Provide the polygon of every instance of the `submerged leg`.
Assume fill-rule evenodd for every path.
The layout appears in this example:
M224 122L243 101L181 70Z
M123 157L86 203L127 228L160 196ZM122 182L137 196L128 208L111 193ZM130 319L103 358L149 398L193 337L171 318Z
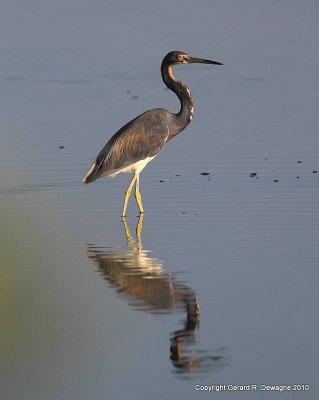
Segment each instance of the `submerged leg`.
M134 240L131 234L127 221L125 216L123 216L122 219L124 226L126 237L129 245L132 246L134 245Z
M135 182L138 176L134 175L131 181L129 186L126 191L124 200L124 204L122 214L122 216L124 216L126 215L127 205L132 189Z
M139 250L143 249L142 248L142 240L141 238L143 226L143 221L144 215L142 212L139 216L139 218L136 227L136 231L137 245Z
M139 209L140 213L143 213L144 211L142 201L142 199L139 188L139 174L137 174L136 177L136 181L135 196Z
M142 249L142 243L141 238L143 226L143 222L144 214L140 214L138 218L138 221L136 227L136 239L137 249L140 250ZM129 246L133 248L133 249L136 248L135 241L132 235L125 216L123 216L122 218L123 226L124 224L125 233Z

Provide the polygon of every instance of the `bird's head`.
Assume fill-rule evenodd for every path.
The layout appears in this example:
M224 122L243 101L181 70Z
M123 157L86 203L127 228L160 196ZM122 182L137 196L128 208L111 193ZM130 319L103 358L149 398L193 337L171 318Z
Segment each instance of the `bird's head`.
M184 64L199 63L206 64L223 65L222 63L215 61L204 59L193 57L181 51L171 51L165 56L163 60L163 64L169 65L180 64Z

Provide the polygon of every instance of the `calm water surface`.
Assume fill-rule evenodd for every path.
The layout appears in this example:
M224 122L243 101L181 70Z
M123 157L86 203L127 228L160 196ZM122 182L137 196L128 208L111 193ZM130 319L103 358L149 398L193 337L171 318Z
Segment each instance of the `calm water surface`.
M0 44L0 125L1 129L0 164L1 249L0 254L0 397L4 400L114 399L151 397L157 399L208 397L318 399L317 367L319 360L317 341L319 332L318 305L319 152L318 125L318 7L315 2L301 5L297 1L272 3L242 1L204 1L200 8L192 2L166 2L156 5L121 2L80 1L76 6L71 1L39 2L31 0L26 7L20 1L3 2ZM176 75L190 84L195 98L196 114L187 131L168 144L166 149L144 170L140 181L146 215L139 219L134 198L130 201L127 220L121 220L122 199L130 177L124 175L83 187L81 179L102 145L121 125L148 108L160 106L176 111L179 104L161 83L159 68L162 56L171 49L181 49L197 56L224 61L224 67L177 66ZM194 385L310 384L308 392L199 393Z

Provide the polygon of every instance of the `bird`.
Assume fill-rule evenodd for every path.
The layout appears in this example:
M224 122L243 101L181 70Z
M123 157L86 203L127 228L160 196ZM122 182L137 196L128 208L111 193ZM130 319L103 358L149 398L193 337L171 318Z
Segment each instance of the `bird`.
M180 102L180 111L176 114L162 108L155 108L144 112L126 124L115 133L104 146L96 158L93 164L83 179L83 183L88 184L96 180L106 176L113 177L120 173L134 173L133 177L125 193L124 202L122 212L122 217L126 216L128 201L135 183L135 197L141 215L144 211L140 187L139 175L146 165L162 150L166 143L172 139L186 128L192 120L194 111L194 101L190 88L183 82L176 79L173 73L173 67L177 64L201 64L224 65L219 62L190 56L182 51L170 51L163 59L161 65L161 74L163 82L169 89L175 93Z

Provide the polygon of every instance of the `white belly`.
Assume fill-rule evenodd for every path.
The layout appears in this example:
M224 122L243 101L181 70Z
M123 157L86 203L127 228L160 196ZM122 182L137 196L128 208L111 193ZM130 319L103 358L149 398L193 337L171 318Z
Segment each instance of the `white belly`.
M118 171L108 176L113 177L116 175L120 173L130 173L134 172L135 174L139 174L144 168L155 156L151 157L148 157L133 164Z

